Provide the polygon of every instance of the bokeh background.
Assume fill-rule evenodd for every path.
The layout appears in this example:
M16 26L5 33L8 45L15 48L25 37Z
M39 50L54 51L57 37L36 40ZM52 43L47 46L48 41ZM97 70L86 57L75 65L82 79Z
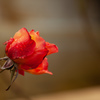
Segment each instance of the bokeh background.
M0 74L0 100L57 100L93 100L100 100L100 64L100 4L100 0L0 0L0 57L5 56L5 46L2 44L6 41L10 39L9 38L14 36L15 32L16 32L23 27L26 27L29 31L32 29L39 31L41 36L47 41L51 43L55 43L59 48L59 52L48 56L49 66L49 71L53 72L53 76L48 74L40 75L34 75L27 73L23 76L19 75L17 79L14 83L9 91L7 92L4 90L10 85L10 72L6 71Z

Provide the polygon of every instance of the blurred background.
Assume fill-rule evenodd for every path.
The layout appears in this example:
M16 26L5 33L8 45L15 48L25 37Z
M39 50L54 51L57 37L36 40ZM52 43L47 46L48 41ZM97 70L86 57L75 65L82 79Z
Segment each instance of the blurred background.
M53 72L53 76L48 74L38 75L33 75L25 72L25 76L18 75L17 80L13 84L10 90L7 92L4 90L10 85L10 72L6 71L0 74L0 100L57 100L93 100L100 100L100 44L100 1L98 0L0 0L0 57L5 56L5 46L2 44L6 41L11 37L13 37L16 32L23 27L27 28L29 30L34 29L35 31L39 31L41 36L48 42L56 44L59 48L59 52L48 56L49 66L49 71Z

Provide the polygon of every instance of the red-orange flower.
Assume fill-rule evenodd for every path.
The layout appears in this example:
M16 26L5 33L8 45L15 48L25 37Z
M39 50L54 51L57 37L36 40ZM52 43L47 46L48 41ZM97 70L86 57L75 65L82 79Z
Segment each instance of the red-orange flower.
M50 54L58 52L58 49L56 45L45 41L42 37L39 36L39 32L34 32L34 30L32 30L29 32L28 33L27 29L23 28L21 29L17 32L15 33L14 37L9 40L6 43L5 41L6 47L6 49L5 50L7 55L13 62L17 64L18 68L18 72L23 75L24 75L24 71L27 72L34 74L41 74L45 73L52 74L52 73L48 71L48 62L46 56Z

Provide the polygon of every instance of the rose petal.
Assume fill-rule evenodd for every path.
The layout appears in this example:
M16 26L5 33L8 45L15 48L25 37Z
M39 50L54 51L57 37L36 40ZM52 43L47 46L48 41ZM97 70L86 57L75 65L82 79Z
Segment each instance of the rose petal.
M23 28L21 29L17 32L16 33L14 36L15 37L9 40L10 41L5 42L6 46L6 52L7 56L13 60L18 66L18 72L23 75L24 75L24 71L34 74L42 74L47 73L52 75L52 72L49 72L48 69L48 65L47 58L45 58L47 55L58 52L58 49L56 45L55 44L51 44L47 42L45 42L45 40L41 37L39 36L39 32L34 32L34 30L32 30L29 32L28 33L27 29Z
M24 71L20 69L18 69L18 73L24 76Z
M23 59L15 59L14 61L20 64L21 69L26 69L24 70L28 69L32 68L30 69L35 68L39 66L39 64L41 64L44 58L47 54L48 53L47 49L45 49L41 51L37 51L32 54L33 55L28 56Z
M36 68L42 61L47 54L48 52L47 48L44 46L46 45L45 40L41 37L39 36L39 32L34 32L34 30L32 30L30 31L31 39L35 41L36 45L34 49L33 55L32 53L30 56L23 57L25 58L23 59L18 58L20 59L14 59L14 61L21 64L21 68L25 69L29 67L27 67L27 65L30 66L29 68ZM26 63L26 68L25 66Z
M29 67L27 67L27 65L30 66L29 68L36 68L42 61L47 54L48 52L47 48L45 48L45 40L41 37L40 37L38 32L34 32L34 30L31 30L30 35L31 35L31 39L35 39L34 40L36 44L33 54L32 54L29 56L24 57L24 59L19 59L21 58L17 59L14 59L14 61L21 64L21 68L25 69ZM25 66L26 63L26 68Z
M17 42L15 45L15 43L11 45L11 49L10 47L8 51L8 56L12 59L23 58L30 55L34 52L35 44L35 42L30 40L28 43L22 43L18 44Z
M18 42L25 41L26 41L30 39L31 38L26 28L23 28L21 29L17 32L15 33L14 37L15 41L20 41Z
M37 31L38 32L34 32L34 30L32 30L28 33L31 35L31 39L35 41L36 43L36 49L37 47L39 51L39 49L44 49L46 44L44 39L43 38L39 36L39 32Z
M14 41L11 43L9 48L8 49L7 55L12 59L23 58L30 55L34 52L35 45L36 45L34 40L31 40L31 36L30 38L29 34L25 28L23 28L17 32L14 37Z
M11 44L14 40L14 38L10 38L10 40L9 40L4 43L6 45L5 52L6 50L6 54Z
M48 63L47 58L44 58L43 62L36 68L34 69L26 70L24 71L28 72L32 74L36 74L37 75L47 73L52 75L52 72L49 72L48 69Z
M57 53L58 51L58 47L54 44L52 44L48 42L46 42L46 48L49 50L48 55L53 53Z

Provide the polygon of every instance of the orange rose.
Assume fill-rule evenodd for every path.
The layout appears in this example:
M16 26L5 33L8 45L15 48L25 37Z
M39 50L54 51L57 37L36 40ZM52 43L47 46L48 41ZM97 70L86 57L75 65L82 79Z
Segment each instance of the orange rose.
M13 62L17 64L19 74L24 75L24 71L27 72L34 74L41 74L45 73L52 74L52 73L48 71L48 62L46 56L50 54L58 52L58 49L56 45L54 44L49 43L45 41L42 37L39 36L39 32L34 32L34 30L31 30L29 33L26 28L23 28L21 29L17 32L15 33L14 37L9 40L6 43L5 41L6 47L6 49L5 50L7 55Z

